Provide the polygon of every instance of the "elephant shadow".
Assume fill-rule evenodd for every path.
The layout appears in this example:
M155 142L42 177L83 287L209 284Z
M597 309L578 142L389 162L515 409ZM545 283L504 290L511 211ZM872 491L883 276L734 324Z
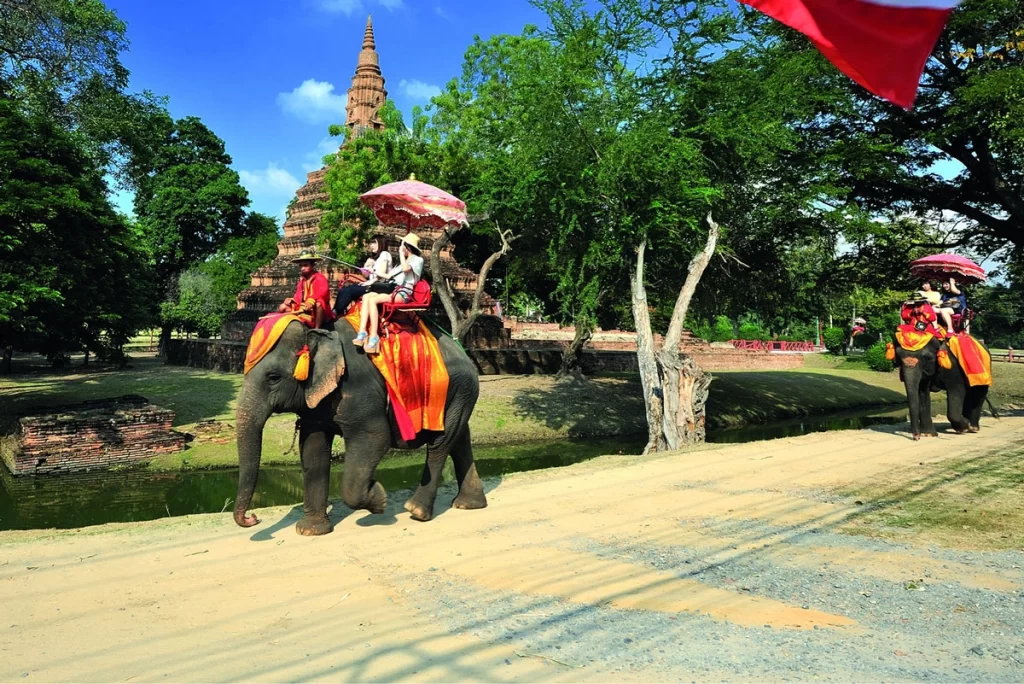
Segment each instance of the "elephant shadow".
M368 513L355 522L357 526L364 527L372 527L393 525L399 522L399 515L405 514L404 504L413 494L412 488L389 491L387 508L380 514ZM303 506L297 503L272 525L258 530L250 537L251 541L261 542L275 540L275 534L293 527L303 516ZM439 496L434 511L434 520L446 514L453 508L452 504L458 492L457 483L451 482L440 485L438 489ZM346 506L340 498L331 498L329 502L328 518L335 527L350 516L358 512ZM482 478L485 494L489 494L500 486L502 480L501 476Z
M866 428L871 431L899 436L914 442L909 419L899 423L873 425ZM993 416L990 410L985 410L983 415L997 419L1008 417L1024 417L1024 409L1008 408L997 408L998 416ZM939 436L963 437L955 431L951 422L947 420L934 423Z

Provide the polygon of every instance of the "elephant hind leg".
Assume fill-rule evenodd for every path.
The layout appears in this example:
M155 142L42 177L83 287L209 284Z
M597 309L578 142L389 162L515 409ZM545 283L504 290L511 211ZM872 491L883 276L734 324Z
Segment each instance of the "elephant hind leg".
M485 508L487 504L486 496L473 459L469 426L467 425L462 434L453 447L451 452L459 488L459 492L453 502L453 507L466 510L471 510Z

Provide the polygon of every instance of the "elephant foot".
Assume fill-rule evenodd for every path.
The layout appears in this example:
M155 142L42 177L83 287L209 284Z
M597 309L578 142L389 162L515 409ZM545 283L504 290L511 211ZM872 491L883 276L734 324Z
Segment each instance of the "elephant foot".
M433 515L433 504L424 503L425 496L421 495L422 487L404 504L405 510L409 512L413 519L424 522L432 519Z
M967 432L970 433L976 433L980 432L980 426L975 426L973 425L968 428Z
M460 492L453 502L453 507L458 509L469 510L481 509L487 507L487 501L483 490L477 491L464 491Z
M333 531L333 525L325 514L316 516L305 516L296 523L296 532L303 536L320 536L325 535Z
M235 511L233 515L235 521L238 526L245 528L253 527L261 521L253 514L246 515L246 511Z
M922 435L918 433L914 433L913 436L913 440L916 441L920 441L922 437Z
M379 482L375 482L371 490L366 509L375 514L383 514L387 506L387 497L386 490Z

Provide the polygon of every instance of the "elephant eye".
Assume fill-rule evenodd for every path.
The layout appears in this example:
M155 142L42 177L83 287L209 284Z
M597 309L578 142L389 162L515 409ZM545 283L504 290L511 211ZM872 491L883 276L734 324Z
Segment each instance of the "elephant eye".
M279 373L275 372L268 372L266 376L267 380L271 382L276 382L280 381L281 377Z

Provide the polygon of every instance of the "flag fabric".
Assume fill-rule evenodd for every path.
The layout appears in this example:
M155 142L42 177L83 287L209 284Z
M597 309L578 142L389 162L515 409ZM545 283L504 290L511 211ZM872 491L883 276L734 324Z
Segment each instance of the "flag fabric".
M809 37L819 51L844 73L871 92L906 109L911 109L925 64L952 12L962 0L739 0Z

